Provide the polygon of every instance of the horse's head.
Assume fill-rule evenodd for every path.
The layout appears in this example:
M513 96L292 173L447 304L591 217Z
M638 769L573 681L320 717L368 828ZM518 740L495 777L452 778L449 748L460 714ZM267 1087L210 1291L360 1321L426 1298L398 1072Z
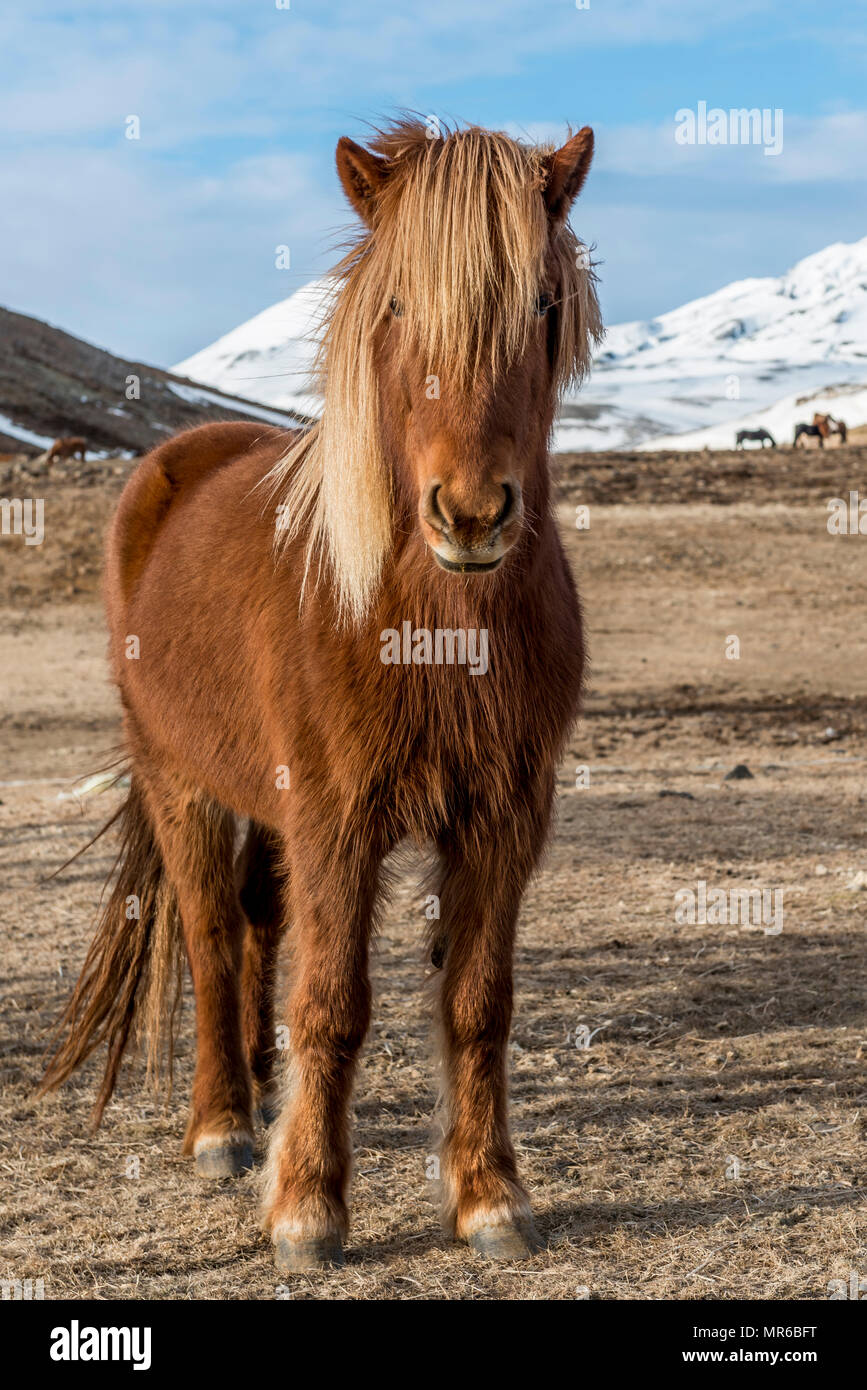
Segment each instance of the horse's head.
M521 534L525 511L524 494L546 449L560 383L585 368L589 336L597 332L598 318L587 256L565 225L568 212L588 173L593 151L592 131L585 127L557 152L525 147L507 137L474 128L444 135L418 123L403 123L380 135L370 150L343 138L336 152L342 187L369 230L354 269L379 302L372 363L377 382L383 440L401 488L413 505L422 535L442 568L468 573L494 570Z
M585 373L601 328L589 254L568 228L567 217L588 173L593 151L593 132L585 127L558 149L526 146L506 136L472 127L444 134L416 121L404 121L386 129L366 148L344 137L337 146L337 168L344 190L364 224L363 234L341 264L321 355L325 410L295 497L315 509L313 535L330 555L343 606L361 614L372 594L396 531L417 533L438 566L468 575L497 569L547 503L547 446L560 388Z

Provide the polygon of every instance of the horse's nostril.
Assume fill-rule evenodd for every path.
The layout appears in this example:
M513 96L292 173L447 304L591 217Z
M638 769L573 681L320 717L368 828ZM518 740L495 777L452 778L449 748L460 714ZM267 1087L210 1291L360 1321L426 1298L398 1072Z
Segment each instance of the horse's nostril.
M424 509L425 519L437 530L448 530L448 520L440 504L439 497L442 486L438 483L434 483L429 488Z
M448 538L462 537L462 543L478 545L486 538L490 539L505 526L513 522L520 510L521 490L516 480L497 485L500 496L500 507L494 515L490 488L486 497L473 500L467 505L458 504L448 491L448 486L437 482L429 482L421 509L422 519L433 529Z
M515 494L513 488L505 482L502 486L504 494L504 501L501 509L495 520L495 525L502 526L509 520L515 508Z

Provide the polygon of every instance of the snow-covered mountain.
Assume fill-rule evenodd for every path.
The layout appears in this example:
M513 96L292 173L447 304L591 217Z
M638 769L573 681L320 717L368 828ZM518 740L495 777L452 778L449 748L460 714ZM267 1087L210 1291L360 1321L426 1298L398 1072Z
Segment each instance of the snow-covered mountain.
M220 389L234 392L276 408L288 408L306 415L316 415L320 404L310 388L310 376L322 317L329 303L330 281L320 278L309 283L288 298L271 306L173 368L175 373Z
M854 244L836 243L808 257L781 276L738 281L653 319L615 325L608 330L587 385L565 399L554 442L558 450L657 447L731 447L735 428L765 423L772 418L782 438L788 438L803 397L857 383L866 389L847 398L847 423L860 424L867 416L867 348L867 236ZM173 368L174 372L273 406L315 415L317 404L308 380L319 322L329 291L329 281L318 279Z

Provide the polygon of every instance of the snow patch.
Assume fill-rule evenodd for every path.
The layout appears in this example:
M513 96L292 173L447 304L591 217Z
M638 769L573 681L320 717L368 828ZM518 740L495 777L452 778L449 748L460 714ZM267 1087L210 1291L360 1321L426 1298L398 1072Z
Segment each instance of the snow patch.
M43 448L49 448L54 442L54 438L49 436L43 436L14 423L9 417L0 414L0 433L33 445Z

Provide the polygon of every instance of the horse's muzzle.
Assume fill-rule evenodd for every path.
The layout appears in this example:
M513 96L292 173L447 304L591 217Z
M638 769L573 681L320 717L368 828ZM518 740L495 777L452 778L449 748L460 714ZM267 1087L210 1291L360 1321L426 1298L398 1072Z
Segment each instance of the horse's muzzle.
M490 560L482 561L474 557L465 559L452 559L441 554L437 549L433 553L438 565L443 569L451 573L470 574L479 574L491 572L497 569L502 562L503 554L499 555Z
M519 534L523 512L520 485L516 479L510 479L489 489L493 495L477 507L459 507L447 494L447 490L436 480L431 481L424 496L420 510L426 538L438 565L447 572L467 575L489 573L497 569Z

